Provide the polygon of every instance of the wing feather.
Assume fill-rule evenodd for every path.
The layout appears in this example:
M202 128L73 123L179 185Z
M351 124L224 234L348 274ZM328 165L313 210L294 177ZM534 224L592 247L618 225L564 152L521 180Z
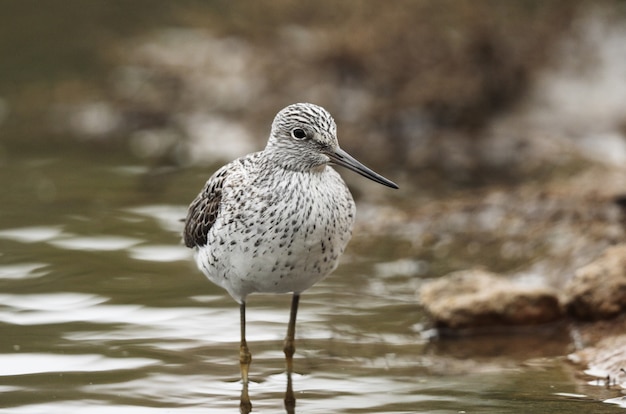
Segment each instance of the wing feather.
M219 213L223 189L229 170L228 168L223 167L214 174L206 183L203 189L190 205L185 222L183 237L185 245L190 248L205 246L207 243L208 232L215 222Z

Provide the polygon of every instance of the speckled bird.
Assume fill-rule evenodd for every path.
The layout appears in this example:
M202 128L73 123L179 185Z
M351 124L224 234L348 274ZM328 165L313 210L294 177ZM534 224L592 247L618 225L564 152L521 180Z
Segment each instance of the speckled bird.
M355 218L355 204L348 188L338 173L329 165L340 165L376 182L392 188L398 188L396 184L371 170L338 146L335 121L325 109L309 103L297 103L284 108L275 116L267 145L264 150L244 156L225 165L211 176L200 193L191 204L185 221L184 240L186 246L193 249L197 265L209 280L225 289L240 304L241 328L240 360L242 380L247 384L251 356L245 339L245 305L247 296L255 292L272 293L293 293L290 318L284 348L289 373L291 372L294 349L295 322L300 294L325 277L337 267L339 259L350 239Z

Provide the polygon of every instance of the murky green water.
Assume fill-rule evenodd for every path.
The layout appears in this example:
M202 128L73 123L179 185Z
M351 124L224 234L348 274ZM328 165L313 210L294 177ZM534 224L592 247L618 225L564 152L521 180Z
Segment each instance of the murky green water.
M0 404L3 413L48 413L238 412L240 388L238 360L238 309L234 301L199 274L178 238L187 202L193 198L209 172L200 170L179 171L156 179L162 191L146 190L143 167L79 151L41 156L9 153L0 167L0 333ZM584 385L572 375L573 369L559 356L567 353L569 342L565 326L515 334L429 341L415 293L420 281L406 276L382 276L373 269L380 258L375 236L357 234L337 272L302 296L297 335L294 386L297 400L296 413L393 413L414 412L443 413L518 413L624 412L618 407L600 402L619 395L616 391ZM250 393L256 412L282 412L286 381L282 349L290 299L287 295L260 295L249 298L248 337L253 357Z

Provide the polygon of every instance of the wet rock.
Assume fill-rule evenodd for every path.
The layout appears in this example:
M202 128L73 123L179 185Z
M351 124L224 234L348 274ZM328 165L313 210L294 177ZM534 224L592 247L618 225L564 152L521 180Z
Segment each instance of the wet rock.
M609 248L597 259L576 271L574 276L566 286L566 308L569 314L577 318L594 320L613 317L622 312L626 311L626 244L621 244Z
M436 326L457 329L475 327L506 325L529 325L550 322L562 317L556 292L544 286L531 286L511 281L492 273L480 270L468 270L455 272L426 284L421 288L420 297L422 304L435 321Z
M584 375L598 379L598 385L626 387L626 333L626 313L608 321L598 321L590 323L578 323L572 327L574 342L578 349L577 351L568 355L568 359L573 363L585 366Z

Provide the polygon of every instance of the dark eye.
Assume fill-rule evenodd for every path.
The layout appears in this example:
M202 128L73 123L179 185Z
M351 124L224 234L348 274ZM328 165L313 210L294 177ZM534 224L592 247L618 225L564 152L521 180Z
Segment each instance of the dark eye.
M301 140L306 138L307 136L306 131L301 128L296 128L292 130L291 134L294 139Z

